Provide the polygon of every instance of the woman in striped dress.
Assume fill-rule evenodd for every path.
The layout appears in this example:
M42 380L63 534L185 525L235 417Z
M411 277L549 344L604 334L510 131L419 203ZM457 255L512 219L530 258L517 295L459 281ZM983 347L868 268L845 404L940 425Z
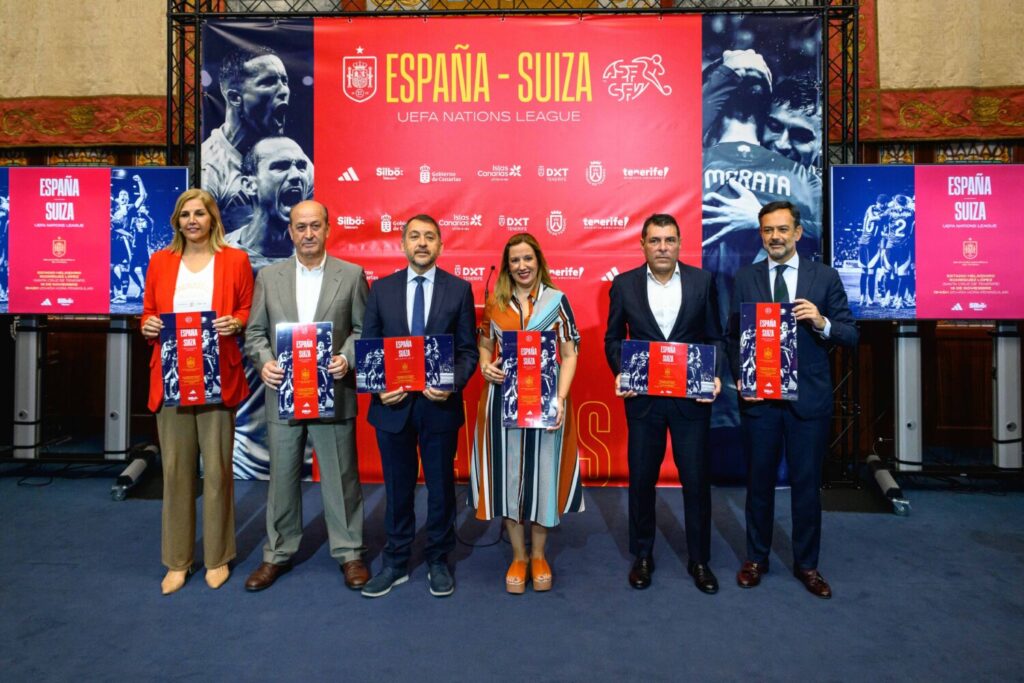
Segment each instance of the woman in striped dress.
M584 506L580 478L575 421L568 394L576 370L579 335L569 303L564 294L554 288L539 244L530 233L519 233L510 238L505 247L494 295L487 301L479 344L481 373L488 384L480 399L471 469L471 486L478 519L487 520L502 516L513 548L513 560L506 576L506 590L511 593L523 593L531 574L535 591L550 590L553 576L544 555L548 529L557 525L564 513L582 511ZM501 332L518 330L555 331L561 360L557 383L557 425L548 429L502 427L502 401ZM531 522L531 546L527 551L525 524Z

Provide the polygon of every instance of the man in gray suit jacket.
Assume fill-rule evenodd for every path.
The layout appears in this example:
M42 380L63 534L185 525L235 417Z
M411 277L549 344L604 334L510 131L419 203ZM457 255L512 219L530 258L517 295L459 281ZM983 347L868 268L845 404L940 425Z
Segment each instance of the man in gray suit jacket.
M263 268L257 276L251 313L246 333L245 349L266 387L266 413L270 459L270 480L267 508L268 539L261 563L244 585L249 592L263 590L291 568L291 558L300 545L302 528L300 477L307 438L311 439L319 463L321 491L331 554L339 563L349 589L361 589L370 576L363 559L363 501L357 466L354 425L357 408L353 374L355 340L360 337L368 287L363 268L325 254L329 223L327 208L314 200L298 202L291 210L289 234L295 246L295 256ZM297 421L278 417L278 390L285 375L277 362L276 324L284 322L329 322L333 324L332 358L327 370L335 381L335 414L334 418Z

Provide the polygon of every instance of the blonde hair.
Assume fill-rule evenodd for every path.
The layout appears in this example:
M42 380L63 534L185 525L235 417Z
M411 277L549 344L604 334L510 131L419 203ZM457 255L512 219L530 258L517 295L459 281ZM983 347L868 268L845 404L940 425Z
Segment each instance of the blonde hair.
M529 245L534 252L538 265L538 280L547 287L554 287L551 279L546 261L539 244L535 237L529 233L517 233L508 240L504 248L501 265L494 292L494 300L499 309L503 311L508 307L514 290L514 286L509 269L509 255L511 247L523 244Z
M193 188L182 193L177 199L174 210L170 219L170 223L173 233L173 238L167 249L176 254L184 253L185 240L178 223L184 204L194 199L200 199L204 205L211 218L211 226L209 246L214 253L218 252L227 245L225 238L225 233L219 209L212 195L203 189Z

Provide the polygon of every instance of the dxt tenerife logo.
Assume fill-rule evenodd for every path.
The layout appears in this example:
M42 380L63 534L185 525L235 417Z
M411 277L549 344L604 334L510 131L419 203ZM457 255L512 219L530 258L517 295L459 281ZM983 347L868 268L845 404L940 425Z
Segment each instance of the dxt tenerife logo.
M567 267L556 268L552 268L549 272L552 277L561 280L580 280L583 278L584 270L584 266L565 266Z
M343 57L343 93L351 100L357 103L362 103L367 101L375 95L377 90L377 57L363 55L364 48L360 46L356 48L357 55Z
M569 168L567 167L558 167L539 165L537 169L537 173L539 177L549 182L566 182Z
M565 232L567 226L565 217L561 210L552 210L546 220L546 230L552 235L560 235Z
M530 217L526 216L512 216L503 214L498 217L498 226L513 232L520 232L528 230L529 227Z
M486 266L473 266L460 264L456 264L453 269L454 275L468 281L483 281L487 271Z
M673 91L672 86L663 83L662 79L667 73L660 53L655 55L635 57L631 60L619 59L610 63L603 71L602 78L607 85L608 93L620 102L631 102L637 99L652 87L664 96L669 96Z
M604 183L606 178L606 173L605 169L600 161L591 161L586 170L586 179L589 184L593 186L598 186Z

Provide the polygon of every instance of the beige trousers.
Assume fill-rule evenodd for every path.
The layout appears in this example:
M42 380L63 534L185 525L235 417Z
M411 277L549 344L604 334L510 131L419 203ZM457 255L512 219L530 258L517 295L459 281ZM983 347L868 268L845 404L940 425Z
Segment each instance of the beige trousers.
M204 563L208 569L226 564L236 556L232 455L234 431L234 409L218 405L189 407L162 407L156 414L163 473L162 542L162 563L171 570L186 570L193 564L196 523L195 493L197 474L197 458L201 452L203 460L203 525L202 532Z

